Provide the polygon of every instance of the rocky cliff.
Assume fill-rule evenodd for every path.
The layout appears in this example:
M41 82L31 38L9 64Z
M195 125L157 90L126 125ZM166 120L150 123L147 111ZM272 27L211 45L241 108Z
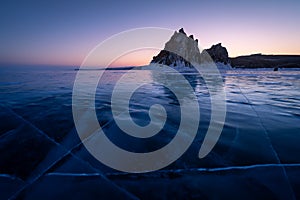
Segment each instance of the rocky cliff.
M230 60L228 54L227 49L221 45L221 43L214 45L209 49L206 49L206 51L211 57L214 62L218 62L226 64L230 63Z
M198 39L194 39L193 35L188 36L182 28L177 32L176 30L171 38L165 45L164 49L160 51L158 55L153 57L151 63L155 63L162 64L174 67L179 66L192 67L191 62L199 63L213 60L215 62L221 62L227 65L230 61L229 60L227 49L220 44L214 45L209 49L207 49L200 53L198 46Z
M178 66L192 67L191 62L200 62L200 52L198 46L198 39L194 40L193 35L187 36L182 27L178 32L176 31L170 39L165 45L164 49L160 51L158 55L153 57L153 59L150 63L155 63L162 64L175 67Z

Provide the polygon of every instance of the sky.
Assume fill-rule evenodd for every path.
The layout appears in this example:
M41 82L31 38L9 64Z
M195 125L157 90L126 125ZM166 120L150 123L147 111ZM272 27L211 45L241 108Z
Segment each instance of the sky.
M60 1L56 0L50 1L28 1L2 0L0 4L0 64L49 65L79 66L87 55L96 45L115 34L129 29L145 27L159 27L177 30L183 27L188 34L193 34L199 41L201 48L208 48L212 45L221 42L227 49L231 57L256 53L271 54L300 54L300 0L270 1L261 1L257 0L247 1L231 1L227 0L221 1L210 0L188 1L154 1L105 1ZM123 57L120 62L114 65L142 65L148 63L156 52L147 50L136 55L129 55L127 59Z

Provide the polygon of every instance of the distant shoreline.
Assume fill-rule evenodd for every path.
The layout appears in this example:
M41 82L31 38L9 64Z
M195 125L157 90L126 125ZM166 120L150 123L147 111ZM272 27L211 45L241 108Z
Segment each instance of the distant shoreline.
M252 55L244 56L240 56L232 58L230 58L230 62L232 67L237 68L300 68L300 55L268 55L258 54L254 54Z
M74 69L75 71L82 70L130 70L134 68L141 67L139 66L132 66L126 67L126 66L124 67L115 67L101 68L88 68L84 69L78 68Z

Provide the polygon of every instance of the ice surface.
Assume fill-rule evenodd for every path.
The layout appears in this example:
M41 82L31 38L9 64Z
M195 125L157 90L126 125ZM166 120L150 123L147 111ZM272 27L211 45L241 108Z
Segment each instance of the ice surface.
M201 116L197 136L190 147L180 159L160 171L140 174L129 174L116 171L100 163L85 149L78 136L73 123L71 105L72 88L76 72L72 70L40 71L8 71L0 74L1 81L0 88L0 121L0 199L6 199L10 197L29 199L43 199L47 197L52 199L77 198L98 199L102 197L127 198L157 199L176 198L195 198L268 199L300 199L299 165L300 161L299 153L300 129L300 71L296 69L292 70L281 70L274 72L269 69L251 70L232 69L218 64L224 83L226 94L227 116L220 139L210 154L202 160L197 157L210 120L210 96L204 81L197 73L189 71L182 72L186 79L191 83L199 102ZM173 93L159 84L149 70L134 70L130 72L140 78L153 77L153 84L146 85L137 90L130 102L131 117L137 124L146 125L149 121L148 110L152 104L161 104L166 108L168 119L163 131L148 139L137 139L124 134L113 120L110 105L111 92L116 82L127 70L112 70L105 72L105 76L100 80L95 103L99 122L107 136L116 144L125 149L136 152L148 152L162 147L172 140L177 130L180 119L180 106ZM163 77L168 84L176 84L176 79L172 79L172 75L167 74ZM90 71L92 77L94 71Z

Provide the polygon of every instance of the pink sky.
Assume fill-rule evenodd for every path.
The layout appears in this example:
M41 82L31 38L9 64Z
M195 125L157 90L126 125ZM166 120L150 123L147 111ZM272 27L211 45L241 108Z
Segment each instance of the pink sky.
M89 52L98 44L113 35L126 30L143 27L160 27L175 30L183 27L188 34L193 34L199 41L201 48L208 48L212 45L221 42L227 49L231 57L256 53L271 54L300 54L300 1L260 1L256 0L239 2L228 0L222 2L206 1L192 1L172 2L151 1L147 2L133 1L126 4L120 2L120 4L107 2L89 3L77 1L72 3L64 2L23 2L16 4L9 1L4 3L0 7L0 24L2 28L0 34L0 63L25 64L68 65L76 66L80 65ZM149 63L156 51L147 50L131 55L124 56L114 63L115 66L126 65L144 65Z

